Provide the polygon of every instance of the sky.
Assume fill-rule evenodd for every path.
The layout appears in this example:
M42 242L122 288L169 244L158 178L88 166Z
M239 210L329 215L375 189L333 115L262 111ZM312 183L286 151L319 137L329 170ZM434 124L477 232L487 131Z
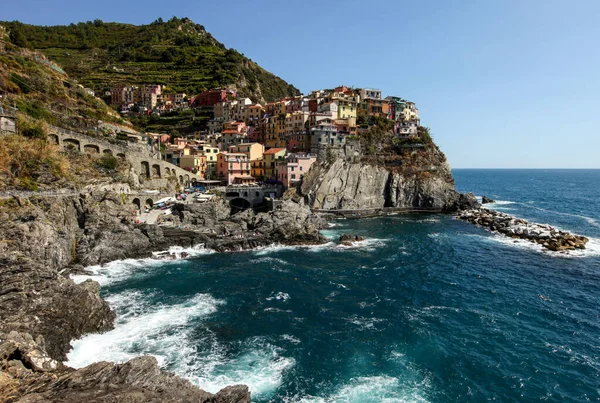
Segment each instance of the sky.
M77 0L22 0L3 4L0 10L0 20L16 20L37 25L59 25L96 19L146 25L158 18L187 17L204 26L219 41L237 50L306 93L312 90L340 85L381 89L384 95L396 95L417 103L422 125L430 127L432 135L454 168L600 168L600 1L594 0L428 0L424 1L384 0L371 1L343 0L266 1L262 0L193 1L181 0L174 2L147 0L140 2L105 0L92 2Z

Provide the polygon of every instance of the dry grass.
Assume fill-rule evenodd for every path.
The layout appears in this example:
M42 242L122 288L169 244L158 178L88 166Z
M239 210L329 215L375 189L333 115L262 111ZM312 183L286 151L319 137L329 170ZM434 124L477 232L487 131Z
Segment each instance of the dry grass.
M18 135L9 135L0 138L0 187L4 188L12 186L32 190L37 189L37 181L41 174L53 177L57 179L67 176L70 165L68 160L64 155L59 153L56 146L48 143L45 139L31 139Z

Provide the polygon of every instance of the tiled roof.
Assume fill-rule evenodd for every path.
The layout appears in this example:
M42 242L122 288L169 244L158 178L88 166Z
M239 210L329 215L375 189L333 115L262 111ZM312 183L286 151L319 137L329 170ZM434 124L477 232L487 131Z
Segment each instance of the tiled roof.
M286 150L285 148L272 148L268 150L263 153L268 155L271 154L275 154L280 152Z

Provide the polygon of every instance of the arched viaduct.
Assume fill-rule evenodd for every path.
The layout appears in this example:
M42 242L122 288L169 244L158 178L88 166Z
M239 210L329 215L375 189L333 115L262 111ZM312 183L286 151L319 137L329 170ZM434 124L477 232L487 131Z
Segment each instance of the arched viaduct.
M163 179L175 177L180 184L187 184L192 181L204 179L202 177L187 171L168 162L154 158L152 151L149 145L137 143L133 143L125 145L112 143L107 140L90 136L80 133L52 126L51 125L48 136L63 150L71 148L83 153L94 154L109 154L128 161L138 175L146 179Z

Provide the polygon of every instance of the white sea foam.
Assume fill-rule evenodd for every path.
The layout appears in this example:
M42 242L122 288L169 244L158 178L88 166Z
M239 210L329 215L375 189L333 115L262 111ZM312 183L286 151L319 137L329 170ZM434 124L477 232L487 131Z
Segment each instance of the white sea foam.
M339 250L356 249L369 251L373 251L385 245L389 240L387 239L372 238L368 238L362 241L353 242L350 246L342 245L334 245Z
M301 343L301 340L292 336L292 335L287 334L283 334L281 337L282 339L290 342L296 345Z
M184 327L193 318L208 316L217 310L217 306L225 303L205 294L199 294L181 303L169 306L161 305L150 306L145 303L149 297L138 292L126 292L106 298L110 305L117 311L118 315L114 330L101 334L91 334L73 342L73 349L68 355L68 360L66 364L72 367L80 368L100 360L123 362L140 355L146 354L155 355L161 365L167 365L178 359L183 354L190 354L188 350L192 349L187 339L188 335Z
M288 301L290 298L289 294L285 293L280 291L280 292L275 293L271 293L271 296L266 298L264 298L268 301L276 300L284 302Z
M118 314L115 328L107 333L89 335L72 343L74 348L68 355L67 365L79 368L101 360L123 362L140 355L152 355L156 357L161 367L189 379L200 387L213 393L228 385L237 384L247 384L255 396L268 396L274 392L281 383L283 373L295 364L294 360L281 355L283 350L259 338L254 338L240 343L239 353L231 356L228 348L219 342L214 334L204 328L205 336L199 336L195 330L197 325L189 326L190 321L205 318L217 311L218 307L226 303L205 294L198 294L181 303L170 305L148 305L147 301L154 296L135 291L112 295L106 299ZM295 344L297 340L288 335L287 340Z
M385 320L377 318L371 317L369 318L356 315L351 316L343 319L347 322L357 326L361 330L377 330L377 325L381 323L385 322Z
M354 378L334 392L327 396L323 397L309 396L284 400L287 403L336 403L340 402L345 403L389 403L412 402L427 402L427 399L423 396L423 392L429 387L429 382L427 378L420 382L414 381L405 381L395 377L387 376L371 376L365 377Z
M256 248L251 251L253 253L258 256L263 256L288 250L296 250L319 251L325 249L333 245L333 242L323 244L319 245L286 245L276 244L268 246Z
M71 278L75 283L80 283L88 279L96 280L101 286L104 286L123 281L132 275L137 274L141 274L151 272L155 266L164 264L166 262L153 259L128 259L124 260L115 261L102 265L92 266L85 268L91 274L87 275L72 275Z
M188 256L197 256L215 253L213 250L205 249L202 244L192 248L184 248L176 246L172 247L167 251L161 252L152 252L155 257L168 253L174 260L165 260L154 258L117 260L101 265L90 266L85 269L91 274L73 275L70 278L76 283L80 283L88 279L96 280L101 286L105 286L123 281L134 275L143 275L152 273L156 266L160 266L170 262L178 265L178 260L182 258L182 254L186 252Z
M234 357L227 357L224 349L215 348L207 359L194 359L181 364L182 368L175 368L176 373L185 372L187 378L204 390L214 393L227 386L235 384L245 384L249 386L253 396L258 397L268 397L281 385L283 374L295 365L295 359L282 356L282 349L267 342L260 338L254 338L244 342L241 347L242 353Z

